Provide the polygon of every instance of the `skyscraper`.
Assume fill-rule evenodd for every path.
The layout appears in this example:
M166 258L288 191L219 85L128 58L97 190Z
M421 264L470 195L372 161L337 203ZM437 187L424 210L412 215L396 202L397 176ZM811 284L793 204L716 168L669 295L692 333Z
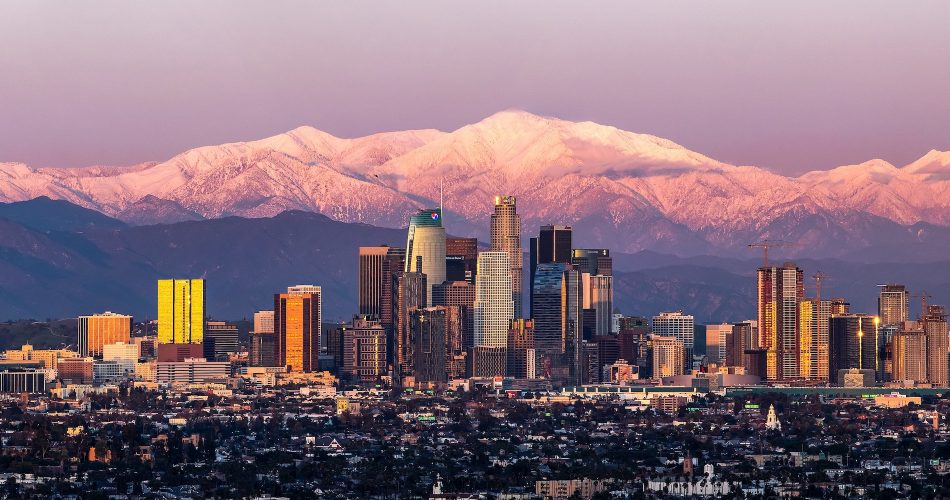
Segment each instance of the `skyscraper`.
M569 264L571 260L572 230L571 226L547 225L540 228L539 237L529 239L529 278L531 282L530 295L530 302L533 308L534 303L533 294L537 266L541 264L554 263L560 263Z
M650 361L651 373L651 377L655 379L679 375L683 373L683 367L685 363L684 355L685 349L683 343L672 337L653 335L648 342L648 349Z
M190 343L201 344L203 340L205 316L205 279L163 279L158 281L158 342L163 343Z
M457 309L460 323L460 336L458 348L461 352L474 346L474 319L475 285L466 281L447 281L433 287L433 306L443 306Z
M572 252L571 262L579 272L597 275L612 276L612 259L610 255L609 249L573 249Z
M274 311L272 310L254 312L254 329L250 335L249 363L253 366L277 366L276 345L276 340L274 332Z
M831 300L805 299L799 304L800 338L800 378L819 380L829 380L829 322L835 302ZM843 299L834 299L840 301Z
M896 284L887 284L883 285L879 285L878 314L882 326L900 325L908 320L909 302L909 294L904 285Z
M488 251L479 253L475 292L474 311L474 345L484 347L505 347L507 343L508 329L510 321L514 318L510 274L510 266L507 252Z
M447 382L447 341L449 334L449 309L442 306L417 309L410 314L410 326L413 354L413 376L416 384L429 385L434 384L438 385Z
M403 272L395 275L392 288L395 294L394 305L395 335L393 341L393 356L394 374L400 383L407 377L411 377L413 373L413 349L410 326L410 319L413 311L426 307L427 276L419 272Z
M446 237L446 280L451 281L457 281L464 280L474 284L477 262L477 257L478 251L476 238L460 237ZM438 285L438 283L434 283L433 286Z
M800 377L800 316L799 303L804 297L804 277L802 269L796 267L794 263L789 262L780 267L762 267L757 270L757 294L759 339L759 347L766 349L767 363L767 379L772 380L796 379Z
M662 312L652 318L651 325L653 334L660 337L669 337L678 341L683 345L684 351L682 359L684 363L680 368L679 374L684 373L687 367L692 361L693 349L695 334L694 316L685 314L681 311L671 311L669 312Z
M103 346L119 342L130 342L132 317L106 311L105 313L88 316L79 316L78 321L78 351L81 356L101 357L103 353Z
M432 286L444 282L446 277L446 236L445 229L442 225L442 218L441 209L429 209L420 211L411 217L408 232L405 268L406 272L418 272L426 274L427 280L426 305L432 305Z
M387 373L386 332L378 321L357 316L353 320L352 325L343 328L341 373L347 378L353 381L363 383L374 383Z
M535 346L542 364L539 369L544 376L563 382L574 383L581 367L581 330L583 309L581 293L582 289L579 273L568 263L546 263L537 265L533 287L532 315L535 322Z
M523 316L522 307L522 280L523 252L521 244L521 221L516 209L516 199L512 196L495 196L494 201L494 212L491 216L490 231L491 240L490 247L492 252L504 252L508 254L509 266L510 285L514 308L514 316L519 318Z
M830 347L829 352L829 370L830 380L837 381L841 370L855 369L864 370L876 370L878 358L877 353L877 323L874 317L862 314L835 315L830 319L829 334Z
M287 293L274 294L274 304L276 352L278 365L287 367L288 371L303 372L310 372L319 370L319 359L322 312L322 292L320 286L308 285L296 285L288 288Z
M714 324L706 325L706 336L705 340L706 348L706 356L710 363L716 363L718 366L724 364L726 359L726 337L732 334L734 325L726 323Z
M928 305L925 316L920 320L927 339L927 376L928 382L938 387L947 387L950 376L948 372L948 354L950 354L950 339L948 335L947 310L945 306L939 305Z
M928 362L927 337L924 331L919 328L918 322L905 322L904 326L892 336L892 354L893 358L892 379L897 382L908 383L915 383L926 382L928 378L927 369Z
M536 378L534 324L533 320L517 318L510 323L507 350L507 375L517 378Z
M203 350L204 356L207 360L212 361L220 360L227 361L228 355L238 352L238 329L236 325L227 323L223 321L209 321L207 322L203 345Z
M594 337L610 335L613 312L613 283L611 275L592 275L584 272L582 276L583 286L583 309L593 311L594 317Z
M381 303L383 295L384 271L384 261L391 260L398 263L397 265L401 267L405 257L405 249L386 246L378 246L374 247L359 247L358 287L358 307L359 315L377 318L381 316Z

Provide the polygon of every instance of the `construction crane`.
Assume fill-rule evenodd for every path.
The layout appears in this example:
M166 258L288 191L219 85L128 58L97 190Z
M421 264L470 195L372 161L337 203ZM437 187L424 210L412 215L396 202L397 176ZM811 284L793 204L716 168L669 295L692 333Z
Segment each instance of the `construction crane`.
M815 280L816 292L816 300L820 307L821 302L821 298L822 280L828 277L828 275L819 270L812 276Z
M755 243L751 243L747 245L750 248L761 248L763 251L763 267L769 267L768 260L768 256L769 248L784 248L797 246L796 244L779 240L773 240L766 239Z

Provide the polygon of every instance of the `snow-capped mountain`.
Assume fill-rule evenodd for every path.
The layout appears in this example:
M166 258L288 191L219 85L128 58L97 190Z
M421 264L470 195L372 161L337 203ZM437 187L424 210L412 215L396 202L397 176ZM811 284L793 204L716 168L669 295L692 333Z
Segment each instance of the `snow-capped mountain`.
M449 230L456 234L486 234L492 199L497 194L516 195L526 237L541 223L574 223L578 243L627 251L650 249L681 254L714 253L741 247L758 238L794 240L811 255L845 255L876 246L883 234L909 245L922 245L950 224L950 152L932 151L907 166L897 167L879 159L789 178L757 167L729 165L689 150L668 140L589 122L573 122L506 110L452 132L416 130L377 134L353 139L339 138L308 126L262 140L194 148L163 162L124 167L92 167L68 169L33 168L20 164L0 164L0 201L19 201L43 196L72 202L136 224L238 215L262 218L292 209L315 211L338 220L401 228L416 208L437 204L442 182Z

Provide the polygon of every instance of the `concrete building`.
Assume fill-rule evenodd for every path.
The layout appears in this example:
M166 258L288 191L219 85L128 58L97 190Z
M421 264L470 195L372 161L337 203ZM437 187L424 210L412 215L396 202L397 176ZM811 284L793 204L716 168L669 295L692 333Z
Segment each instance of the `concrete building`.
M662 312L658 315L653 317L651 323L652 333L657 336L674 338L681 343L684 349L683 362L690 362L692 358L695 333L694 318L692 315L687 315L680 311L671 311L667 312Z

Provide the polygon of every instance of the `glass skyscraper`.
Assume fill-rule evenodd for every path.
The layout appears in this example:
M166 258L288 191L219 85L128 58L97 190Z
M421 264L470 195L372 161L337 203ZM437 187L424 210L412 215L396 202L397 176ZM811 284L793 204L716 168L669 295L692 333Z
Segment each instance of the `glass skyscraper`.
M446 280L446 236L445 229L442 225L442 216L441 209L427 209L420 211L411 217L408 232L406 251L405 271L425 273L427 280L426 305L432 306L432 287Z
M206 299L205 294L205 279L164 279L158 281L158 342L169 344L181 344L190 343L199 344L203 343Z

